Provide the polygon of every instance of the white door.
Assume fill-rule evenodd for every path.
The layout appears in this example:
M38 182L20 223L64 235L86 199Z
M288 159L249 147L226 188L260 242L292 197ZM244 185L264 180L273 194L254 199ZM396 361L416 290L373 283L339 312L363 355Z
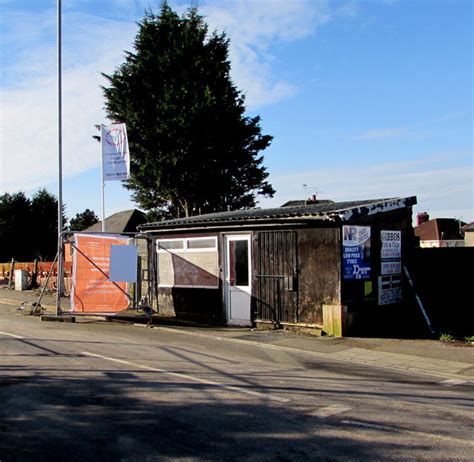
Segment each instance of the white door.
M251 239L250 235L225 235L226 260L225 265L225 299L227 322L230 325L251 326Z

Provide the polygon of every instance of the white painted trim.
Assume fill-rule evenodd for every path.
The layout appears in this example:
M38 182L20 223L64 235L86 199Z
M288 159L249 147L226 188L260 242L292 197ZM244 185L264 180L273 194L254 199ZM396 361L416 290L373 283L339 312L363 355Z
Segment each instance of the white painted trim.
M224 234L224 282L223 286L226 323L229 325L248 326L252 326L251 298L252 292L252 259L253 255L252 248L252 234L248 233L243 234ZM235 241L248 241L248 286L232 286L248 294L250 298L249 315L249 319L236 319L233 322L230 317L230 291L229 287L230 283L229 276L230 271L229 262L230 240Z
M200 289L218 289L220 285L210 286L212 285L207 286L197 285L180 285L158 284L159 289L160 288L181 288Z
M189 237L183 238L161 239L156 239L156 249L158 253L198 253L207 252L218 251L217 236L209 236L207 237ZM189 241L198 241L201 240L214 240L214 247L196 248L189 248ZM159 244L162 242L183 242L183 248L169 249L160 249Z

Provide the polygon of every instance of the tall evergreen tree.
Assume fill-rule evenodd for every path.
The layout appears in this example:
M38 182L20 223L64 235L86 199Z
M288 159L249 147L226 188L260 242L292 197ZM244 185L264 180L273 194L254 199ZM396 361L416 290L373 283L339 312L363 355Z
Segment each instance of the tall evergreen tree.
M58 213L58 201L56 197L45 189L41 189L32 196L31 203L31 219L35 230L34 239L32 239L33 249L33 257L46 261L54 259L57 251L58 243L58 227L57 223ZM67 221L63 215L63 222L65 225Z
M134 43L134 52L127 52L124 63L111 75L104 75L110 86L102 88L106 99L105 106L109 120L127 123L131 156L131 178L125 186L132 191L132 198L143 208L156 216L182 216L255 206L257 195L272 196L275 191L267 181L268 174L259 153L269 146L272 137L261 133L259 117L247 117L245 113L244 96L237 90L230 77L230 64L228 56L229 42L224 33L208 33L208 28L196 8L191 8L181 17L164 2L158 15L146 11Z
M20 261L28 260L28 258L32 252L32 239L34 239L34 227L31 221L31 202L22 191L14 194L5 193L0 198L0 259L4 262L13 258Z
M70 229L73 231L81 231L91 226L99 221L98 217L93 211L89 209L85 209L83 213L77 213L75 217L70 220Z
M18 261L32 261L35 257L46 261L54 259L57 249L57 213L58 203L56 197L45 190L41 189L35 193L31 199L27 198L23 192L11 194L7 193L0 196L0 261L4 262L13 258ZM67 220L63 215L64 224Z

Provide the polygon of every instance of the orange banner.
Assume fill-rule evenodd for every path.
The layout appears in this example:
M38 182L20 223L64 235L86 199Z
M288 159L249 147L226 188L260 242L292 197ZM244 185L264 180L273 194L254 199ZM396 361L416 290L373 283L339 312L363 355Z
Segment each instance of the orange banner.
M105 313L115 313L128 308L128 298L114 283L110 282L106 276L99 271L98 267L108 276L110 267L110 245L126 245L129 239L115 236L76 234L74 238L76 247L82 252L74 249L73 261L73 285L71 293L71 312ZM124 282L115 283L125 291L128 285ZM97 267L92 264L88 259L94 262Z

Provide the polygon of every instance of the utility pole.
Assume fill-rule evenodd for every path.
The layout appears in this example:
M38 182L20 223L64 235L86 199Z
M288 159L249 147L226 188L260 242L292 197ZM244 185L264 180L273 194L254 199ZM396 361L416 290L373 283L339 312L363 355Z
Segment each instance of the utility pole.
M105 224L105 191L104 168L104 143L102 142L104 135L104 125L100 124L101 125L95 125L95 128L100 131L100 136L94 135L93 138L96 139L101 145L101 201L102 215L101 230L104 234L106 229Z
M57 0L57 83L58 105L58 216L57 220L58 224L58 260L57 283L56 315L61 314L61 297L63 294L63 215L62 182L62 4L61 0Z

